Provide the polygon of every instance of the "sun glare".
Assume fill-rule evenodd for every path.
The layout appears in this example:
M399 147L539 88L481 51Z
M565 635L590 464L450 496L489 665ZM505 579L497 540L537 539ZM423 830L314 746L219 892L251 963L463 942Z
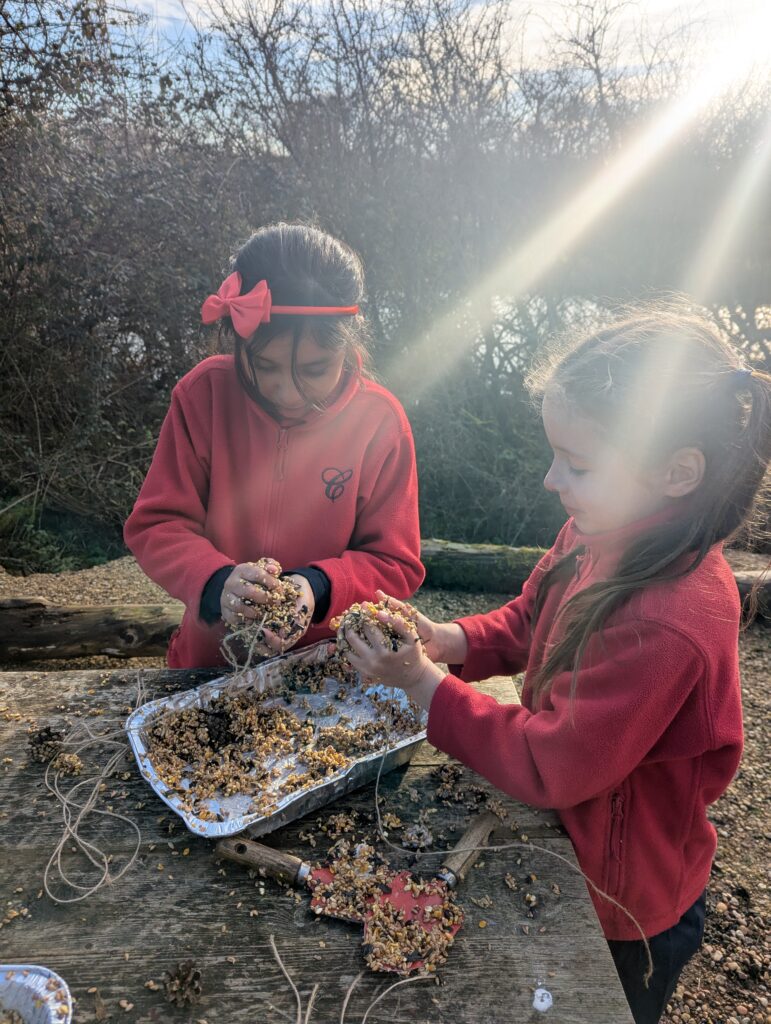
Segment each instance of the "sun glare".
M738 173L720 209L712 222L695 261L683 286L683 290L700 302L705 302L710 296L713 285L717 282L721 270L735 254L737 243L742 234L749 226L749 217L755 200L764 188L768 189L771 182L771 115L765 123L757 145Z
M484 310L479 321L480 329L488 328L494 316L488 296L516 297L525 295L585 234L634 184L643 177L676 139L713 102L736 83L746 78L757 64L768 61L768 40L771 35L771 9L770 5L764 12L754 14L712 54L690 86L626 144L618 155L587 182L476 288L462 296L428 335L413 341L400 356L389 377L413 393L427 391L456 362L473 340L462 326L470 310ZM729 213L724 224L718 225L722 238L728 238ZM442 351L442 361L429 358L430 352ZM733 200L729 224L736 223ZM752 181L762 172L753 165Z

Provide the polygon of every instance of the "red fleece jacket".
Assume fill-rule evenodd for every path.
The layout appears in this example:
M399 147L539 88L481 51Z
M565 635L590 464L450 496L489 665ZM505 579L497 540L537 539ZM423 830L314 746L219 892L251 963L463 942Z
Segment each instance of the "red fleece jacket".
M175 668L225 664L219 649L224 625L209 626L199 618L202 590L213 573L224 566L271 556L286 568L314 566L326 572L331 584L330 606L324 622L312 625L300 644L307 645L329 635L328 621L355 601L372 598L376 587L406 599L422 583L414 447L409 424L399 403L387 390L357 374L351 375L338 399L325 410L290 428L282 427L244 392L238 381L232 356L215 356L201 362L176 385L146 480L124 530L125 541L147 575L187 606L183 620L169 647L168 663Z
M734 579L718 544L691 575L651 587L615 613L586 649L571 710L571 671L557 674L539 710L535 710L530 681L543 660L545 648L559 637L558 610L574 593L612 574L622 550L643 524L600 536L582 535L570 520L514 601L493 612L459 620L470 645L461 678L471 680L526 670L522 704L502 705L450 674L441 683L429 707L428 738L432 744L473 768L510 796L536 806L556 808L574 845L580 865L591 880L630 911L649 937L671 927L707 886L717 835L705 811L727 788L739 764L743 742L738 656L739 599ZM581 543L587 546L572 579L553 584L535 626L531 631L534 597L540 576L552 563ZM639 932L625 914L590 891L607 939L639 939Z

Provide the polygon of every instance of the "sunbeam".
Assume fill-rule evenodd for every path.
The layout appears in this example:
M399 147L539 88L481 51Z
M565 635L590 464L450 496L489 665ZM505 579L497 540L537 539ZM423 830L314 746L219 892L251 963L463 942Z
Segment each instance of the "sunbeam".
M737 175L718 213L712 222L694 263L683 286L683 290L701 302L705 302L710 296L721 270L735 253L735 248L743 231L748 225L748 218L754 202L764 184L768 187L771 170L771 116L769 116L760 135L758 144Z
M508 258L499 264L485 280L462 296L428 334L416 339L398 354L389 370L389 379L415 397L430 389L469 347L472 339L463 325L471 309L477 313L477 331L487 329L495 318L489 297L502 296L509 300L526 294L631 187L651 169L666 150L708 105L746 75L757 63L768 60L767 43L771 30L771 7L744 22L739 30L712 56L690 88L670 104L624 146L619 155L586 183Z

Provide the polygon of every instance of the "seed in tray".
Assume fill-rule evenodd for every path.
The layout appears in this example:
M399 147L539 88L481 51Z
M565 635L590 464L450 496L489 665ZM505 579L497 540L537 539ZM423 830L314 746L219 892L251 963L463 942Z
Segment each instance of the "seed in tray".
M288 663L283 668L278 688L262 693L251 687L221 692L204 707L194 705L162 712L145 726L145 740L152 766L161 782L181 801L182 809L207 821L224 821L227 811L207 806L208 800L238 795L250 798L249 811L263 816L274 812L279 801L294 792L306 789L348 767L352 760L422 730L419 707L411 703L405 710L397 700L374 693L370 696L375 718L352 726L350 716L338 715L335 724L321 728L311 717L294 713L308 704L307 697L297 693L302 682L316 693L330 678L341 683L338 694L348 702L359 679L336 655L321 664ZM275 702L283 696L290 706Z
M357 677L351 666L335 653L325 661L313 663L294 662L285 664L282 672L281 689L289 693L301 690L310 693L317 693L324 689L325 683L329 680L333 680L350 690L357 685Z

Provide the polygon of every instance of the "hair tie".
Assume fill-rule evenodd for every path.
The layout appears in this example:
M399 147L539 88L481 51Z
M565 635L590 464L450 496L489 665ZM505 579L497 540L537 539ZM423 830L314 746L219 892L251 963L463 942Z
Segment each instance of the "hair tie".
M215 294L207 297L202 306L201 313L203 323L210 324L229 314L236 333L244 339L250 337L261 323L269 323L272 314L316 316L353 316L359 313L359 305L343 307L315 306L274 305L266 279L260 281L247 293L241 296L242 279L240 273L236 271L228 276Z
M748 379L754 376L754 372L752 368L746 367L742 367L734 370L732 377L735 383L740 384L746 383Z

